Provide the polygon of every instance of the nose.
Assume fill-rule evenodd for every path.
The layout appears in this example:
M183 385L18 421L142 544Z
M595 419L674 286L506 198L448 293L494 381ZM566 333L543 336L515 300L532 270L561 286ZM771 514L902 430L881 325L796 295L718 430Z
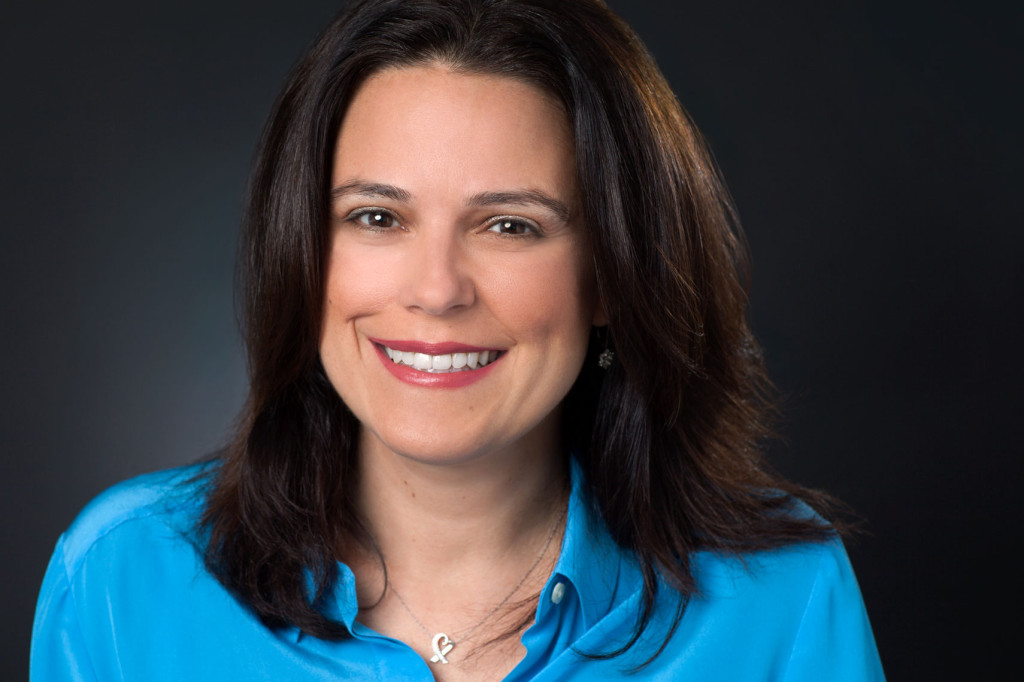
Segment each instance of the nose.
M400 298L402 305L411 309L417 309L432 315L444 315L470 306L475 301L476 292L463 245L459 241L456 235L445 231L433 232L425 231L410 247L402 266L404 273Z

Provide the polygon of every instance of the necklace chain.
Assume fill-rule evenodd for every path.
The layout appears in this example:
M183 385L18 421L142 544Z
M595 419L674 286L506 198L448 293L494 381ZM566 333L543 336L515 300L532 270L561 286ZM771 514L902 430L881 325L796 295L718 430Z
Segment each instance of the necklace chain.
M434 654L430 662L439 663L449 663L445 655L455 646L455 639L462 641L470 637L500 609L504 606L526 581L536 568L552 543L555 533L560 526L568 511L566 506L553 525L539 554L521 578L507 595L475 624L468 630L460 634L454 639L442 632L433 635L431 644ZM431 636L430 632L415 614L399 593L389 581L388 587L408 614L425 634Z

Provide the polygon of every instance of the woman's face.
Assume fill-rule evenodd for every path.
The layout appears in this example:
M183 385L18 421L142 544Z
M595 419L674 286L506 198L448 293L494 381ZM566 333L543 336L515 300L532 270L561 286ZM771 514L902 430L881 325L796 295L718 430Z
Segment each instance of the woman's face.
M330 381L363 426L362 447L380 447L421 461L458 462L508 448L557 447L557 408L581 369L591 326L599 319L588 255L580 224L572 140L565 114L540 90L511 78L455 73L439 65L385 70L368 79L358 90L344 118L336 145L332 178L332 222L321 357Z

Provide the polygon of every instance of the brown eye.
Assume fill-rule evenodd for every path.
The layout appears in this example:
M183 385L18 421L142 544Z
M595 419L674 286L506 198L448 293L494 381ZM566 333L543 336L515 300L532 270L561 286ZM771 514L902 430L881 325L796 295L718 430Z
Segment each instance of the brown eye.
M512 236L521 236L534 235L540 233L531 222L517 218L500 218L493 223L488 227L488 231L495 232L503 235Z
M350 219L363 226L373 229L387 229L398 226L398 222L394 215L387 211L380 209L367 209L351 214Z

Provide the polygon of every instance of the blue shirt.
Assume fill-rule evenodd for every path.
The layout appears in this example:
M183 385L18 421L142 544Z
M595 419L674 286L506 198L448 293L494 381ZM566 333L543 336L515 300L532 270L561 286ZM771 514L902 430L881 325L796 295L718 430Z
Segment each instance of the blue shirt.
M358 623L354 578L347 566L340 565L340 581L326 609L354 635L345 641L330 642L300 633L296 628L268 629L205 570L192 530L204 503L199 488L189 481L200 469L189 467L143 476L116 486L96 498L59 539L39 596L32 640L31 679L37 682L72 680L200 681L205 680L433 680L428 664L410 647ZM822 682L884 680L883 673L859 590L845 551L839 540L747 555L745 562L702 551L693 560L701 595L693 597L666 648L654 661L631 677L626 672L651 657L670 628L676 608L675 593L663 584L653 618L643 638L624 655L605 660L589 659L581 654L606 652L626 641L634 628L642 591L641 575L632 556L615 545L603 523L588 512L576 463L561 556L538 601L535 623L521 635L527 654L506 680L601 680L610 679L702 681L763 680Z

